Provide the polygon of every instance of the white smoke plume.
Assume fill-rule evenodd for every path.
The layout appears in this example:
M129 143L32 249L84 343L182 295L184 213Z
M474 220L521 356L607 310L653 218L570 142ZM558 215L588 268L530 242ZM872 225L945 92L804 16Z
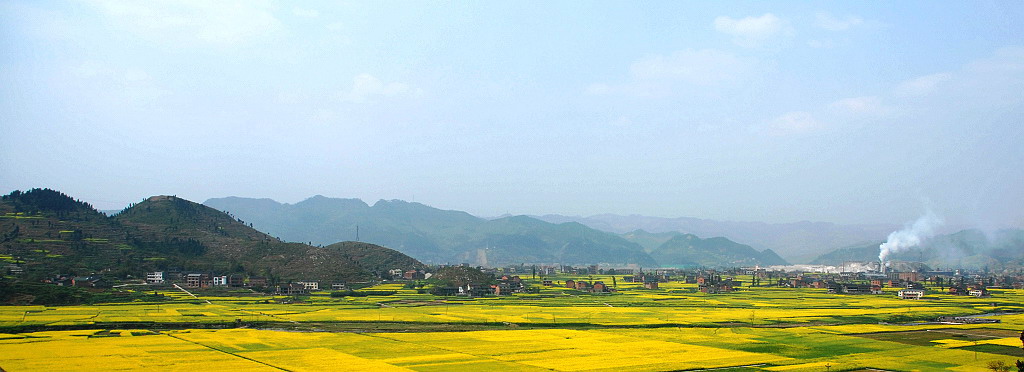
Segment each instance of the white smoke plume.
M884 263L891 254L899 252L920 245L923 240L935 234L935 229L943 223L942 219L936 215L929 209L925 214L901 230L893 232L888 236L887 241L879 246L880 251L879 256L879 260Z

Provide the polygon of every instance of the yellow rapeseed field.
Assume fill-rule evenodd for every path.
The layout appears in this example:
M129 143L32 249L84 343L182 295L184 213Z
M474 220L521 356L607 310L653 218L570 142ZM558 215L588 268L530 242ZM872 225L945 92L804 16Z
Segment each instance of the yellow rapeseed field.
M623 370L650 371L746 366L749 370L804 371L861 369L981 371L989 361L1013 362L1024 357L1015 333L1024 327L1024 315L998 315L1002 323L969 325L889 324L914 319L1024 309L1024 290L996 290L990 299L934 295L929 300L903 301L890 294L850 296L828 294L819 289L749 288L735 293L712 295L695 292L692 284L668 283L657 291L622 282L615 294L591 294L562 288L544 287L539 293L474 299L436 297L405 288L402 284L388 283L365 290L398 292L390 296L315 297L288 304L287 298L260 295L236 297L190 296L167 302L50 307L40 306L0 306L0 327L83 327L96 329L0 334L0 368L7 371L74 370L189 370L198 368L253 371L268 370L319 371L332 369L442 371L477 370L541 371ZM107 325L146 323L180 324L177 328L206 324L311 325L308 329L353 323L352 332L302 332L268 329L135 329ZM441 325L491 328L459 332L438 331Z

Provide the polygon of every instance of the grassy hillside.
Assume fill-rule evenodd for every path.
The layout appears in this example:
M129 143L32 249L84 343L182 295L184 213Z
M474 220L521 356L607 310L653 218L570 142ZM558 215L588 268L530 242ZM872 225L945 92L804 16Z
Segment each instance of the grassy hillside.
M0 206L0 259L22 271L19 277L34 281L60 274L83 275L97 274L117 278L140 277L145 271L175 269L190 271L212 271L225 274L242 273L282 280L314 279L327 280L363 280L374 277L380 266L406 269L421 266L419 262L392 250L368 244L344 245L330 248L282 242L245 224L240 220L208 207L172 196L155 196L133 205L112 217L108 217L89 206L53 190L34 189L26 192L14 192L3 197Z

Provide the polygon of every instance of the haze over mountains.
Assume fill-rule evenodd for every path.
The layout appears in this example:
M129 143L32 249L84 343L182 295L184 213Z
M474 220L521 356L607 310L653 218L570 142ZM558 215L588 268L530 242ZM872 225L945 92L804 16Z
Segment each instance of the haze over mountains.
M637 241L608 232L597 230L575 222L551 223L527 216L508 216L490 220L473 216L465 212L441 210L421 204L397 200L379 201L371 206L357 199L341 199L316 196L294 204L283 204L272 200L231 197L206 200L206 205L234 214L263 230L287 240L326 244L334 241L355 239L358 228L359 240L393 248L428 263L467 263L492 266L524 263L637 265L643 267L666 266L734 266L740 264L771 264L784 262L773 253L763 254L752 248L721 238L704 241L694 236L690 244L675 244L659 247L672 239L669 235L654 249L647 249Z
M1024 265L1024 230L1016 229L999 230L988 234L976 229L969 229L950 234L940 235L926 239L921 245L891 254L890 259L894 261L920 262L933 268L964 268L977 269L988 268L994 270ZM878 259L880 241L871 243L856 245L839 249L822 255L811 262L813 264L838 265L848 261L872 261Z
M653 233L682 232L704 237L723 237L761 249L771 249L787 260L796 263L806 263L823 253L837 248L880 240L899 226L882 224L866 225L843 225L821 222L770 223L756 222L719 221L687 217L671 218L630 215L601 214L587 217L549 214L535 217L553 223L578 222L596 229L622 234L637 230L642 230Z
M268 199L226 198L208 200L209 207L172 196L152 196L109 217L86 204L53 190L37 189L5 195L0 203L0 252L5 260L20 266L30 277L45 279L47 275L102 272L121 277L159 269L206 270L290 279L359 280L374 277L394 268L422 267L423 263L471 263L477 265L553 264L658 267L736 267L788 263L772 249L761 250L723 237L700 238L697 234L635 230L620 234L600 231L575 222L551 223L527 216L511 216L490 220L404 201L380 201L371 206L356 199L336 199L317 196L295 204L281 204ZM1024 265L1024 230L1012 229L987 234L975 229L928 237L918 246L892 253L893 261L917 261L931 267L1012 269ZM826 250L811 263L837 265L847 261L876 261L880 240L833 250ZM287 243L275 237L308 243ZM232 211L226 214L211 207Z

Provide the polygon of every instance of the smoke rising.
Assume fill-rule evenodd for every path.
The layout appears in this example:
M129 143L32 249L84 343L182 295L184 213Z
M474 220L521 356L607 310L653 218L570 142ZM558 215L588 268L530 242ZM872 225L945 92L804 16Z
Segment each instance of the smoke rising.
M942 219L936 215L929 209L925 214L912 223L901 230L890 233L886 242L880 245L879 260L884 263L891 254L903 251L921 244L923 240L934 235L935 229L943 223Z

